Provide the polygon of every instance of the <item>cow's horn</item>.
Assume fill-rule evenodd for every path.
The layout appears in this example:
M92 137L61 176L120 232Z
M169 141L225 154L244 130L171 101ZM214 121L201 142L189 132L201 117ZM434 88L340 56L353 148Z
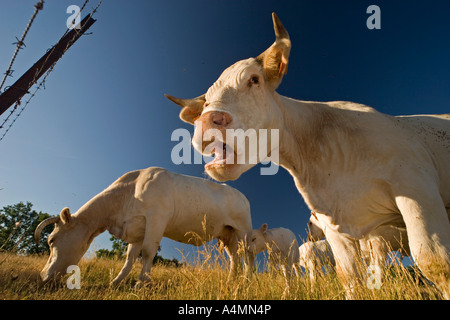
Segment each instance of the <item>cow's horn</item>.
M272 14L272 16L275 34L276 36L276 40L289 39L290 39L289 35L287 31L283 25L281 21L278 17L274 11Z
M185 99L177 98L167 94L164 94L165 97L173 102L178 105L182 107L186 107L188 104L190 99Z
M189 123L194 124L195 120L200 116L203 110L204 105L206 101L205 94L195 98L191 99L182 99L178 98L165 94L165 97L183 108L180 114L180 118L184 121Z
M34 235L35 240L38 246L39 246L40 241L40 235L43 229L50 224L59 222L60 221L60 217L58 216L54 217L51 217L46 219L39 224L36 229Z

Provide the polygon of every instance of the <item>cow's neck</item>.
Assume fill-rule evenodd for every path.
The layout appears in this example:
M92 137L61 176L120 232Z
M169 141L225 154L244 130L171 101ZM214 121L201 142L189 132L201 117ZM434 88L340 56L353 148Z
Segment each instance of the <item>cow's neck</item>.
M297 188L304 198L310 208L314 208L318 201L313 201L309 198L312 190L316 194L326 187L327 176L332 175L331 169L344 166L345 160L342 156L342 143L347 143L348 137L344 124L346 120L339 112L325 103L301 101L284 97L275 93L274 99L281 113L282 123L277 124L280 131L280 165L286 169L293 177Z
M74 215L74 217L79 224L82 225L86 232L85 234L92 239L96 236L108 229L111 222L109 215L111 214L111 205L115 202L107 200L113 200L108 198L104 191L93 198L81 207Z

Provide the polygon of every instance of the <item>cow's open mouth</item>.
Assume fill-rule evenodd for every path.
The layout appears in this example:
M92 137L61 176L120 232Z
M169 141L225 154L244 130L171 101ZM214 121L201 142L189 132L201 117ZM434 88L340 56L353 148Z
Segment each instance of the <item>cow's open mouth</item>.
M213 154L214 156L213 160L205 165L205 169L210 169L219 167L223 167L227 165L229 165L236 164L237 156L233 148L224 143L220 142L218 143L214 143L207 147L211 147L214 148Z
M212 155L214 156L213 160L205 165L205 172L213 179L221 182L238 179L242 173L246 171L255 164L246 164L244 160L242 164L239 159L239 155L237 151L233 148L226 144L221 142L219 143L212 142L205 148L203 154L206 155Z

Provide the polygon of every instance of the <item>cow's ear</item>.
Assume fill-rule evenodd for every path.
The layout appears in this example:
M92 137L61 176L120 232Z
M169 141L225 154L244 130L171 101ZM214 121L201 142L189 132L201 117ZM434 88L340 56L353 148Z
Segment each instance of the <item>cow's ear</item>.
M60 216L61 221L65 224L70 223L72 220L71 213L69 208L66 207L61 211Z
M265 223L261 225L260 230L263 234L264 233L266 232L268 228L268 224L266 223Z
M206 101L205 94L195 98L191 99L182 99L178 98L165 94L165 97L183 108L180 114L180 118L184 121L189 123L194 124L195 120L200 116L203 110L204 105Z
M291 43L289 35L287 31L276 14L272 12L272 15L276 40L266 51L259 55L256 59L263 67L265 81L275 90L281 82L284 75L287 73Z

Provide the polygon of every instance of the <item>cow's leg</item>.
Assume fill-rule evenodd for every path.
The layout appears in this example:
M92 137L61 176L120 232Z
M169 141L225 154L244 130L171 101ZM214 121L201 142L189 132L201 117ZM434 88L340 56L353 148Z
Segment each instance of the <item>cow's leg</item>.
M237 275L237 271L239 258L238 253L239 246L240 244L244 246L243 249L247 248L247 244L246 242L252 231L246 232L234 228L230 226L225 226L223 229L219 239L223 241L225 249L230 260L230 271L228 276L228 280L229 280ZM245 253L244 260L245 273L250 278L253 264L254 264L254 255L251 253L246 254L249 250L241 250Z
M229 280L237 275L237 263L239 258L238 255L238 238L234 229L232 228L227 228L226 233L227 233L223 241L224 241L224 246L230 260L230 269L228 277L228 281Z
M287 256L283 262L283 270L286 283L286 287L285 292L282 297L284 297L289 293L291 281L292 279L292 272L295 272L298 277L296 266L297 261L299 260L298 255L293 252L292 250L298 250L298 246L297 245L295 246L291 245L289 249L289 252Z
M284 257L283 266L284 264L284 270L283 270L287 284L287 287L290 287L290 281L291 283L293 268L296 273L295 264L296 263L295 259L296 256L293 251L299 248L296 246L291 245L288 252L287 257Z
M312 259L309 259L306 263L306 268L309 275L310 283L310 291L314 293L316 285L317 281L317 277L316 270L317 267Z
M281 271L282 270L285 281L285 289L282 295L282 299L285 299L290 292L290 285L292 268L292 264L284 261L280 264Z
M388 244L384 238L380 236L372 236L368 239L363 239L359 241L362 256L364 261L368 266L367 274L371 269L370 273L378 273L372 275L375 276L377 285L382 283L384 279L384 274L383 269L386 263L387 255L391 250L390 246Z
M292 275L292 271L293 267L292 263L288 263L290 262L282 264L283 271L288 287L290 284L290 283Z
M163 235L166 228L167 223L164 219L160 219L162 215L154 215L154 217L147 218L146 222L145 233L144 239L142 245L142 253L143 265L141 273L139 277L140 283L136 284L138 286L149 281L149 277L151 269L153 265L153 260L156 254Z
M446 299L450 299L450 225L444 204L440 196L439 192L434 191L432 187L426 191L424 188L412 196L401 195L396 197L396 202L406 224L408 238L411 254L420 269L427 278L436 284L443 294Z
M252 278L252 274L254 269L255 257L255 253L245 249L248 247L251 237L252 232L250 228L250 231L246 232L237 232L237 238L239 242L240 240L245 250L243 250L244 256L243 263L244 261L244 272L248 279Z
M126 261L123 267L117 276L112 282L112 285L118 285L129 273L132 269L133 264L135 260L138 256L140 252L142 247L142 243L136 243L132 244L129 244L127 250L127 254Z
M237 266L236 261L238 260L237 247L238 246L230 245L229 246L225 246L225 249L230 260L230 270L228 276L228 281L235 277L237 274Z
M246 251L246 256L244 260L245 268L245 272L247 276L249 279L251 278L253 273L255 260L255 256L254 252Z
M388 245L385 240L381 237L376 236L368 240L367 241L367 245L370 251L370 265L375 266L382 268L383 268L386 262L386 257L389 251L389 249Z
M354 299L354 288L360 284L363 277L358 267L360 267L357 262L358 260L358 248L356 241L330 228L325 229L326 238L330 245L336 262L336 272L341 282L346 290L346 295L347 299Z
M300 276L300 271L298 270L301 270L300 267L299 263L294 263L293 265L293 269L297 278L301 277Z

